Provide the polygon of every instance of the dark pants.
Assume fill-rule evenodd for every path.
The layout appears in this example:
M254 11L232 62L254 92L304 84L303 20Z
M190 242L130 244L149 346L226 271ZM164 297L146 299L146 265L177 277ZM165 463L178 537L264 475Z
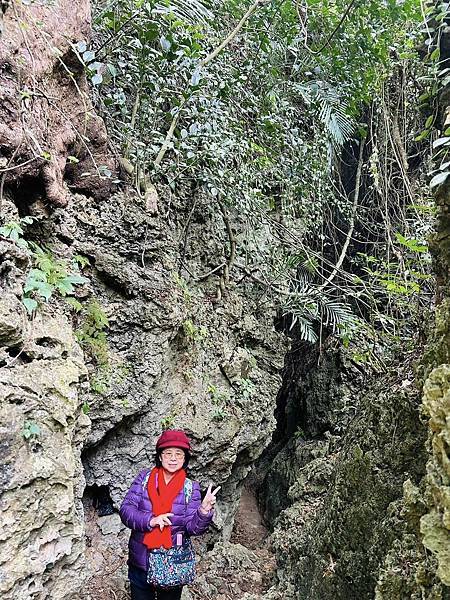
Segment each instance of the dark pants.
M152 589L149 585L148 589L144 589L139 587L132 583L130 583L131 589L131 600L181 600L182 587L179 587L166 590L160 588L158 589Z

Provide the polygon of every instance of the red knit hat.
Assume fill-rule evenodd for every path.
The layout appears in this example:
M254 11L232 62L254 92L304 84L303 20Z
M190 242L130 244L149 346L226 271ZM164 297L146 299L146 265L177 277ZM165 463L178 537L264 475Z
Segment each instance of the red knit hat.
M189 451L191 450L190 440L185 433L181 430L165 430L161 435L157 441L156 446L157 450L164 448L171 447L175 447L185 449Z

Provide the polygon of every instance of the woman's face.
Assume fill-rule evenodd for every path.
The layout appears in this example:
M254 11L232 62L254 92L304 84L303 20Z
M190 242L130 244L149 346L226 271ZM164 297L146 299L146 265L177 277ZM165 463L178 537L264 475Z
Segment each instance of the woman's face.
M161 462L163 467L166 471L170 473L174 473L183 467L185 459L185 454L183 450L179 448L174 447L170 447L162 450L161 455Z

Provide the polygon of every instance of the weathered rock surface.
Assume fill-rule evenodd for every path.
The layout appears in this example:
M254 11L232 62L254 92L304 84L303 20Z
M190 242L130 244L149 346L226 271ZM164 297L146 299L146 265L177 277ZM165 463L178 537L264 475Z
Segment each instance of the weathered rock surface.
M222 494L224 511L221 516L231 534L232 516L239 498L237 490L252 464L269 442L275 426L273 403L281 378L279 374L286 346L285 337L274 329L274 315L270 308L259 309L249 293L230 286L226 302L215 304L212 300L209 280L205 285L191 284L180 277L176 268L178 256L177 233L172 231L161 221L149 216L135 198L117 194L108 204L99 205L88 199L78 198L75 212L65 211L55 217L55 231L70 229L74 242L69 251L84 254L93 263L83 271L91 277L93 294L108 316L108 364L100 373L93 363L91 370L94 390L83 397L91 405L92 433L84 455L88 485L107 485L116 507L139 469L152 464L155 441L163 426L183 427L191 434L195 446L190 473L205 485L211 480L224 485ZM205 224L203 239L203 254L211 253L210 260L214 260L216 238ZM103 385L99 393L95 381L100 375Z
M90 39L90 3L86 0L57 0L51 4L39 3L2 3L1 11L3 18L0 48L0 157L5 168L4 182L20 202L28 203L32 199L64 207L70 200L68 182L73 189L81 189L98 197L104 197L111 190L111 179L102 175L101 169L114 169L114 165L106 149L107 139L103 121L93 113L83 66L73 49L73 44Z
M89 3L61 0L51 5L3 3L0 45L0 146L6 195L12 196L23 213L46 216L33 235L51 242L59 256L82 255L91 261L83 270L92 282L77 294L84 307L72 323L56 303L29 323L19 299L30 257L14 244L0 239L0 277L5 289L0 301L1 483L0 496L0 594L7 599L79 597L84 578L93 575L85 590L87 599L126 597L126 531L114 512L137 471L153 463L154 443L163 427L183 427L195 442L190 474L206 486L210 480L223 486L213 529L198 545L203 558L196 586L184 593L187 598L212 598L344 600L442 600L449 580L448 365L448 313L438 311L437 344L430 355L423 406L430 419L429 456L425 453L426 426L420 421L419 396L407 364L399 379L391 374L374 387L366 388L362 370L351 367L339 353L325 351L321 357L310 351L287 364L278 407L274 452L263 460L253 480L265 479L263 509L275 528L271 541L278 563L278 583L265 593L272 580L273 556L229 540L243 482L271 438L276 425L273 412L287 341L274 327L275 313L270 303L263 302L256 283L235 278L220 287L216 267L226 261L227 235L225 226L200 196L193 202L161 199L160 216L156 218L130 190L110 196L111 180L99 175L98 166L115 168L106 151L106 135L102 121L92 114L84 70L71 45L89 38ZM81 335L89 302L94 300L109 320L102 348ZM448 227L442 225L437 243L448 253ZM93 426L87 442L89 420L79 408L89 406ZM85 480L79 463L82 447L87 488L81 505ZM73 329L83 343L85 365ZM105 505L97 515L100 494Z
M271 541L277 559L279 584L267 595L282 592L284 598L322 600L337 598L368 600L374 598L378 578L386 556L404 535L406 510L403 500L403 482L408 480L412 489L420 483L425 468L426 456L425 448L426 430L420 419L420 393L413 383L414 376L411 370L411 358L405 361L400 373L394 371L369 386L344 357L337 361L348 369L336 369L336 358L330 357L306 376L315 386L296 387L298 404L311 407L310 418L314 418L314 407L307 395L322 393L322 403L318 403L320 433L310 425L304 412L300 431L278 453L272 461L261 494L266 516L273 522L274 530ZM425 508L410 501L409 512L416 525ZM429 569L428 574L428 590L432 590L436 583Z
M66 317L54 310L41 312L30 324L24 307L3 278L0 302L1 337L0 344L0 443L1 453L0 486L0 596L6 600L51 599L66 597L77 590L83 578L84 522L81 501L83 482L80 454L90 421L80 410L79 386L86 377L82 352L74 338L71 326ZM14 262L14 250L9 259Z

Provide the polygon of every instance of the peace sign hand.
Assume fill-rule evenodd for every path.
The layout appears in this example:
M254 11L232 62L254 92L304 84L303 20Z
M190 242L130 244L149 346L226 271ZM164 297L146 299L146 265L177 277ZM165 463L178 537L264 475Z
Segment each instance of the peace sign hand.
M200 507L203 514L207 514L213 509L216 502L216 495L221 488L219 485L213 492L212 489L212 484L210 484L204 497Z

